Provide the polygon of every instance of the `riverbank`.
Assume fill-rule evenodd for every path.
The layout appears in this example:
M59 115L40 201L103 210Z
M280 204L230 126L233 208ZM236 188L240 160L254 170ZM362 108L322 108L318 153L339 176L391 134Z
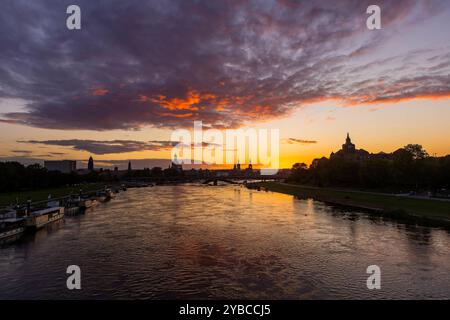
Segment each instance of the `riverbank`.
M42 201L47 200L49 194L51 194L53 198L58 198L70 195L71 194L78 194L80 189L86 192L97 190L102 188L106 184L102 183L92 183L88 184L83 184L75 186L64 187L38 190L17 192L5 193L0 193L0 208L14 204L18 201L20 203L25 203L29 196L33 202Z
M386 194L378 194L367 192L360 192L352 190L341 190L300 185L289 184L277 182L261 182L247 185L250 188L261 188L270 191L293 195L299 198L304 199L311 198L315 200L338 206L342 206L360 209L384 216L397 219L406 220L413 223L450 228L450 202L430 199L416 199Z

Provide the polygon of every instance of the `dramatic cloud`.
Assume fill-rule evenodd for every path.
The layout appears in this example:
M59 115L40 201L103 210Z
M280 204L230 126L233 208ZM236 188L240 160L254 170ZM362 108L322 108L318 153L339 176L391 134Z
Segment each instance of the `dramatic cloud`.
M147 142L130 140L117 140L107 141L85 140L72 139L70 140L51 140L39 141L35 140L23 141L16 141L20 143L39 144L69 147L75 150L86 151L99 155L117 153L124 153L137 151L156 150L163 150L171 148L177 143L169 141L151 141Z
M192 143L189 145L176 141L152 141L120 140L99 141L95 140L88 140L71 139L67 140L44 140L40 141L36 140L29 140L25 141L19 140L18 143L29 144L39 144L51 146L56 146L69 147L72 149L80 151L87 151L94 154L101 155L105 154L122 153L141 151L146 151L153 150L151 151L169 150L178 145L180 146L195 148L203 148L211 146L215 147L223 145L212 143L208 143L204 142L200 143ZM21 150L13 150L12 153L25 154L31 154L33 151ZM56 152L49 152L49 156L54 155L63 155L66 153Z
M397 54L397 48L386 48L389 38L401 32L407 34L412 26L449 9L449 1L421 0L376 1L382 8L383 30L370 32L366 27L366 9L373 1L315 1L273 0L188 1L88 0L76 1L82 10L82 30L70 31L65 28L66 8L72 1L50 1L8 0L3 2L0 12L0 99L20 99L26 102L26 109L3 113L0 121L43 128L104 130L117 129L137 129L147 126L172 128L191 127L194 119L219 128L238 127L248 122L285 116L295 108L311 102L332 98L345 105L394 102L420 97L433 98L450 97L450 51L449 46ZM120 142L116 146L95 142L84 144L75 141L70 147L101 153L126 152L155 146ZM390 52L389 56L374 53L378 50ZM442 29L450 28L448 21Z

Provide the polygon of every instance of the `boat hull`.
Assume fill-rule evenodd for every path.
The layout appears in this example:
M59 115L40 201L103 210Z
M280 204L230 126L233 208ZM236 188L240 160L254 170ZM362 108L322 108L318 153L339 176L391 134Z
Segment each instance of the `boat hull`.
M25 231L25 227L20 227L1 232L0 233L0 240L4 240L21 234Z
M59 220L63 218L64 216L64 209L65 208L61 207L41 214L33 214L32 216L28 217L27 218L26 223L26 227L32 229L39 229L51 223Z

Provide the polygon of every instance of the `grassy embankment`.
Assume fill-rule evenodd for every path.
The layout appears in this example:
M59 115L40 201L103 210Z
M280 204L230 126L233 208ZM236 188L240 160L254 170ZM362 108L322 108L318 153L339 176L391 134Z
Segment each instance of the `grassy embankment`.
M290 184L275 182L264 182L253 184L250 188L260 187L265 188L270 191L293 195L304 199L309 198L331 204L351 207L368 210L388 217L404 219L417 223L431 224L439 226L450 227L450 202L430 199L417 199L386 194L378 194L367 192L360 192L352 190L342 190Z
M51 194L53 198L57 198L67 196L71 194L78 194L81 188L84 192L96 190L103 188L105 184L103 183L93 183L91 184L84 184L77 186L55 188L49 189L45 189L30 191L26 191L6 193L0 193L0 208L7 206L11 204L15 204L17 199L19 203L25 203L29 196L33 202L41 201L47 199L49 194Z

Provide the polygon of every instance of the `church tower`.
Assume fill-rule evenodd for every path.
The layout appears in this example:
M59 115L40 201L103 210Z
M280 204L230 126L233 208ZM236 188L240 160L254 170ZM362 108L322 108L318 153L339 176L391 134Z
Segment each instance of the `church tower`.
M182 172L183 170L182 165L178 159L176 154L173 155L173 161L172 159L170 166L169 164L169 169L173 169L178 172Z
M355 152L355 144L352 143L350 137L348 132L345 144L342 145L342 150L345 152Z
M88 161L88 170L90 171L94 171L94 162L92 157L91 155Z
M248 170L251 170L249 171L253 170L251 159L249 161Z

